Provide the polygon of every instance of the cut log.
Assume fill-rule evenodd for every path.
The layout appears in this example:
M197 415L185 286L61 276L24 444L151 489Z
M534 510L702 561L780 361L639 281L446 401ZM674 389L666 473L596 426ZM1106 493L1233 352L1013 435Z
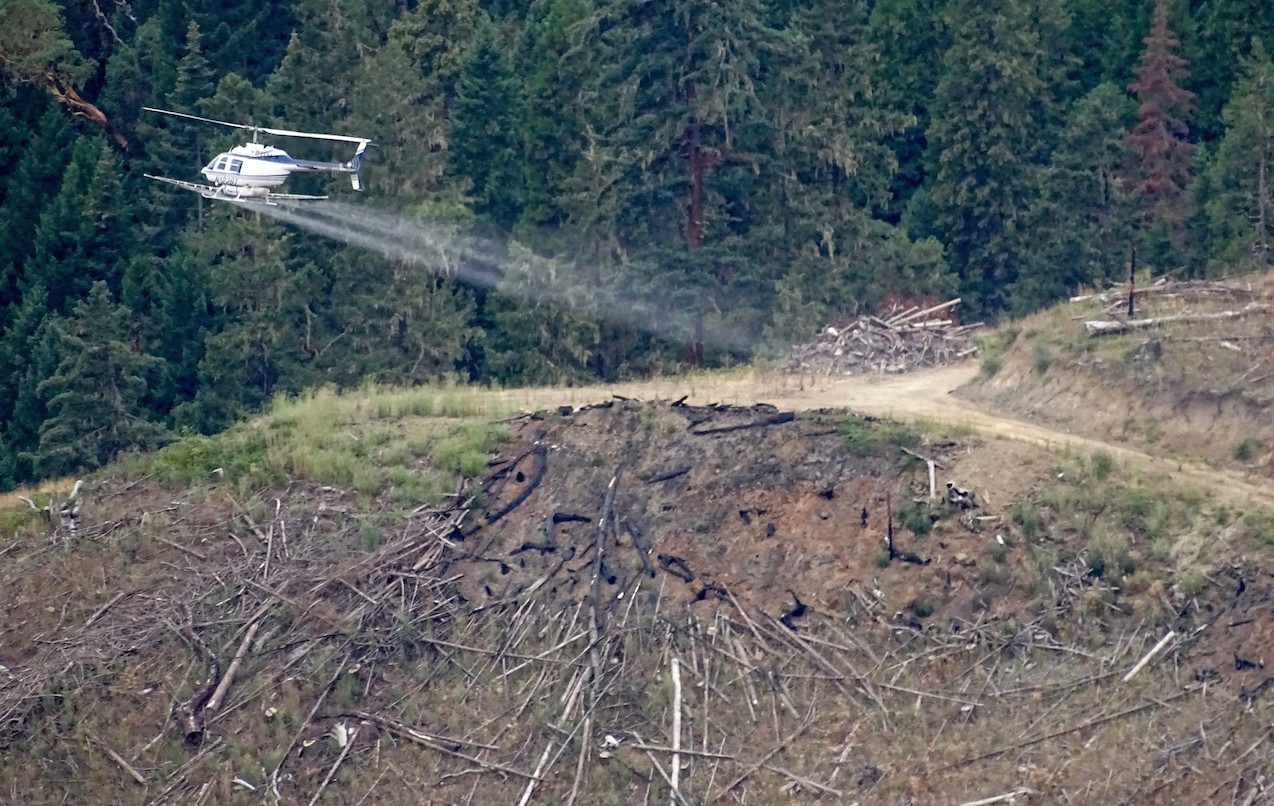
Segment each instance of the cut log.
M961 302L961 298L956 298L945 302L890 321L890 324L895 327L917 319L921 319L927 315L953 307Z
M1251 303L1237 310L1203 313L1191 313L1124 321L1114 320L1091 320L1084 323L1089 336L1112 335L1164 324L1210 321L1240 317L1253 313L1269 311L1270 305L1262 303Z

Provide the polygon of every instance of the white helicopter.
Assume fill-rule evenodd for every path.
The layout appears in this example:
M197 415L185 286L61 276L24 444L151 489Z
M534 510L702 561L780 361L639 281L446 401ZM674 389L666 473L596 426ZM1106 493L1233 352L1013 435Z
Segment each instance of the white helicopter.
M251 131L253 141L217 155L200 172L209 185L146 174L147 178L167 183L199 194L205 198L216 200L264 203L273 205L280 201L300 201L323 200L326 196L281 193L271 192L295 172L312 172L349 173L353 190L362 191L362 186L357 172L365 151L371 141L366 138L319 133L311 133L227 122L174 111L143 107L147 111ZM348 162L325 162L295 159L279 148L259 143L257 138L261 134L355 143L357 147L353 158Z

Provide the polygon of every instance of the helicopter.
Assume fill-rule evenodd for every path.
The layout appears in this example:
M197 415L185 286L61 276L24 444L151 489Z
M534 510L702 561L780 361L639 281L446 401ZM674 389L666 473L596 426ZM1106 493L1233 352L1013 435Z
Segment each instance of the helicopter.
M210 184L202 184L148 174L147 178L197 193L207 199L275 205L280 202L325 200L328 196L280 193L271 190L281 185L293 172L313 172L348 173L355 191L362 191L358 169L365 151L372 142L366 138L320 133L312 133L227 122L185 113L149 107L142 107L147 111L213 124L251 131L252 142L233 148L214 157L200 172ZM260 134L354 143L358 145L350 162L326 162L295 159L281 148L259 143Z

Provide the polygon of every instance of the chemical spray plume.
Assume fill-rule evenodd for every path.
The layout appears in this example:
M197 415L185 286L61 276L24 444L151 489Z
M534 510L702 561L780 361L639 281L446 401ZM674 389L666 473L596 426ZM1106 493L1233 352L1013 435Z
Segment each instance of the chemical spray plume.
M695 334L693 314L659 294L663 289L656 282L652 291L644 294L604 287L593 278L585 278L571 266L537 255L513 242L506 249L460 232L455 225L433 223L399 213L340 203L323 202L294 207L245 204L241 206L318 235L381 254L406 265L420 266L437 274L517 296L528 301L573 312L679 340L691 340ZM755 339L724 323L704 322L699 336L707 346L744 352L755 346Z

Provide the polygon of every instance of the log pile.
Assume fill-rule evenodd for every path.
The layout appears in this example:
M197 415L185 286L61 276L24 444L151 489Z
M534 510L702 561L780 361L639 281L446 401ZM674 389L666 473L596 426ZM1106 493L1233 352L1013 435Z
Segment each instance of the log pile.
M977 350L971 339L973 331L982 326L981 322L961 326L950 312L962 300L956 299L923 309L918 306L892 311L881 316L863 315L842 326L827 325L815 341L793 346L785 371L829 375L893 374L952 363L973 355Z

